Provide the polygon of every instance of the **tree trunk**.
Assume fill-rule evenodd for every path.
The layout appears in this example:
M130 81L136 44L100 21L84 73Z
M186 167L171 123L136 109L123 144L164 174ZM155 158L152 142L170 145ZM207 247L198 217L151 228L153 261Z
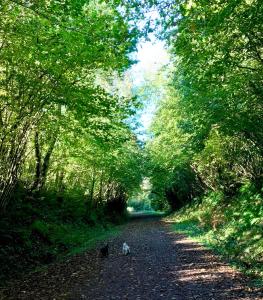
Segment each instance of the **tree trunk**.
M63 170L58 174L57 181L58 185L58 189L57 200L59 204L62 204L63 200L63 198L65 187L63 182L64 178L64 172Z
M37 130L35 133L34 144L35 148L35 152L36 165L35 172L35 178L31 188L31 191L34 191L38 189L40 181L41 175L41 155L39 141L39 134Z
M94 201L94 192L96 180L95 171L95 167L93 170L92 176L92 180L91 185L89 199L90 197L90 202L94 208L96 205L96 203Z
M43 187L45 183L48 171L51 156L54 149L58 134L56 133L51 142L45 156L44 157L42 162L42 159L39 141L39 134L37 130L35 133L35 155L36 161L35 178L31 188L31 191L35 191L36 192L40 191Z

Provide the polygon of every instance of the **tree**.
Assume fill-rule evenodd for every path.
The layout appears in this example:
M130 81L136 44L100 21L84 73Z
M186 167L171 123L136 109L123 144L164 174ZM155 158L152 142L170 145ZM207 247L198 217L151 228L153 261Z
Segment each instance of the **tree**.
M134 49L137 37L136 32L130 31L127 23L114 2L110 3L93 1L88 4L84 1L68 1L62 4L58 1L4 1L0 11L1 23L0 92L0 107L1 139L0 150L1 154L0 195L1 210L5 208L16 185L21 172L21 168L30 136L35 135L35 151L38 168L42 168L36 171L36 177L42 176L41 182L46 176L47 166L55 144L55 137L51 138L49 150L46 154L41 167L40 158L39 129L45 122L45 118L57 118L57 113L60 109L71 112L77 122L96 128L100 131L104 130L103 117L109 115L113 116L115 109L126 110L125 106L118 104L118 99L114 100L115 105L110 104L114 98L96 84L96 73L98 69L122 71L130 65L131 61L128 54ZM44 184L35 181L35 185L40 186Z
M163 181L162 190L166 189L175 182L183 182L175 178L177 173L190 168L193 172L197 181L202 188L216 190L221 190L227 195L234 195L239 187L247 181L253 182L260 191L262 184L262 137L263 132L260 124L262 117L262 40L260 34L263 25L260 17L263 7L260 1L217 1L212 4L208 1L153 1L159 11L164 30L162 36L167 40L174 63L170 84L174 92L170 99L161 103L154 122L153 131L154 138L149 147L155 161L159 162L159 167L168 179Z

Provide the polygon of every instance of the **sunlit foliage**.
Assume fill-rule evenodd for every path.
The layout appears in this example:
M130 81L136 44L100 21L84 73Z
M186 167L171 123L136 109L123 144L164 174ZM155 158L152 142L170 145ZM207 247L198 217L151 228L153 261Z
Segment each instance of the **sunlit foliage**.
M125 194L136 175L124 179L118 171L125 169L128 177L128 168L132 165L133 155L138 159L137 151L140 151L126 121L128 117L134 113L137 104L133 98L128 99L110 93L98 85L96 79L99 72L104 71L109 74L113 72L120 74L131 65L129 55L135 48L138 35L135 29L129 28L125 15L114 1L110 2L96 1L8 1L1 1L0 12L1 22L0 45L0 121L1 125L0 158L0 202L1 210L6 208L17 185L22 183L31 192L37 192L46 187L55 187L60 195L65 189L82 188L83 192L92 194L102 189L99 184L117 193L119 189ZM131 171L136 171L133 166Z
M222 190L226 196L234 195L240 186L250 181L260 190L262 186L262 118L263 114L262 99L262 42L261 35L263 23L260 17L263 7L260 1L217 1L212 4L206 1L191 1L173 2L155 3L159 9L162 21L165 29L163 35L168 41L174 64L174 69L171 74L170 89L167 99L161 101L152 127L154 138L149 144L151 155L159 167L156 172L162 171L163 185L159 188L164 191L176 186L180 189L190 181L197 183L202 190ZM195 195L187 188L189 193L185 200L192 199Z

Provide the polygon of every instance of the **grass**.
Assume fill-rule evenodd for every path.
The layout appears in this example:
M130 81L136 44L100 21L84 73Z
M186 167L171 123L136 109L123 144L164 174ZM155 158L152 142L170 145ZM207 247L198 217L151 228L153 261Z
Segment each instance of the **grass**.
M108 224L107 229L99 225L92 227L82 224L77 225L67 224L69 225L64 225L56 233L53 237L54 241L54 245L61 243L67 245L67 250L63 252L58 250L56 254L56 258L53 263L57 261L62 261L66 258L68 258L77 254L83 253L88 250L96 248L102 242L119 235L123 229L125 225L116 225ZM49 266L46 264L35 267L29 271L33 273L46 270Z
M71 231L69 234L64 236L63 239L66 243L66 240L71 246L68 251L68 255L71 255L87 251L88 250L96 247L98 243L107 240L120 234L120 233L124 227L124 225L109 225L106 229L101 226L97 226L93 228L89 228L81 227Z
M36 199L27 202L22 199L16 202L16 206L9 210L0 221L0 238L4 243L0 248L0 281L5 282L15 278L21 278L24 274L41 269L45 266L56 261L75 254L83 252L89 249L97 247L100 243L117 235L122 231L125 217L118 216L114 217L104 214L102 210L88 211L82 202L81 208L78 199L69 199L64 202L62 206L58 204L56 200L51 197L46 197L43 201Z
M231 258L230 256L226 254L226 251L218 246L219 245L212 240L217 238L216 237L211 230L205 230L199 227L198 223L194 221L190 220L186 220L184 221L178 222L171 224L171 230L174 232L184 234L188 236L193 240L203 245L207 248L211 250L229 263L233 267L243 273L249 276L251 280L250 280L249 284L254 287L263 287L263 278L262 274L263 270L262 267L253 267L253 266L248 269L244 266L240 260Z
M262 219L263 221L262 199L259 195L245 190L240 193L237 197L227 201L220 195L212 193L204 197L201 201L199 200L183 208L179 211L167 217L166 220L171 223L171 228L174 232L183 233L187 235L197 242L201 243L215 252L228 261L231 265L252 278L255 284L263 285L263 234Z
M181 233L186 234L195 240L199 242L204 242L202 239L202 237L205 233L205 231L199 227L198 228L198 223L193 221L188 220L190 221L185 220L185 221L180 222L172 224L171 226L172 230L178 233Z
M95 248L102 242L118 235L123 229L125 225L118 225L108 224L107 227L98 224L91 227L91 226L84 223L72 224L73 223L64 224L66 223L59 224L49 223L41 224L42 222L38 221L38 225L32 226L34 230L41 230L44 238L39 241L36 237L36 241L28 240L18 248L15 249L16 253L15 252L16 259L12 261L12 254L10 253L9 260L6 260L6 264L1 266L4 269L1 273L0 277L3 285L7 281L13 278L19 278L28 273L44 270L48 264L58 261L62 261L67 257L84 252L90 249ZM26 255L22 256L24 252Z

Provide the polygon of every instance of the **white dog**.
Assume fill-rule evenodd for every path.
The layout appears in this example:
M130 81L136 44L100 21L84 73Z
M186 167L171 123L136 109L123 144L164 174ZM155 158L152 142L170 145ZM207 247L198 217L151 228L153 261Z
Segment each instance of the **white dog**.
M123 243L122 252L125 256L126 255L130 253L130 248L127 244L126 242Z

